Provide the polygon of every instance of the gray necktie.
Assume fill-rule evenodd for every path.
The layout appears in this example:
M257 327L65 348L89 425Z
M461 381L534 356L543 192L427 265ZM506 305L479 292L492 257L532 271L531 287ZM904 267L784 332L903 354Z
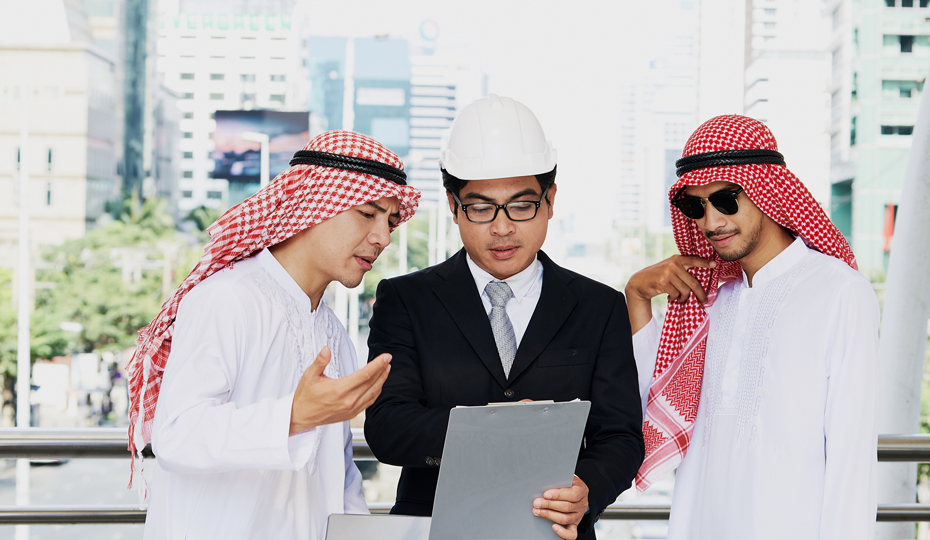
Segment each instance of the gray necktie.
M491 301L492 307L489 317L491 326L506 378L508 376L513 363L517 348L515 335L512 324L506 312L506 305L510 298L515 297L507 282L489 282L485 289L486 293Z

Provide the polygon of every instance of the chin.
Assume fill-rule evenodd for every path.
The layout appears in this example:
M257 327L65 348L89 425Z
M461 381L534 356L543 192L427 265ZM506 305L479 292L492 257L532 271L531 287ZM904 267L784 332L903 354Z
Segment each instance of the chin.
M362 283L364 276L363 272L360 276L343 276L339 279L337 281L345 287L349 289L353 289Z

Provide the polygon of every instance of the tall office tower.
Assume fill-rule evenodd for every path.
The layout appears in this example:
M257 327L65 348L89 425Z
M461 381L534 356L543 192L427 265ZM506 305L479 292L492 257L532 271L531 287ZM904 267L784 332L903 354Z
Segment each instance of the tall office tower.
M312 117L319 117L324 129L347 129L371 136L403 158L408 154L410 146L410 125L409 120L410 98L410 57L406 40L374 37L368 38L324 37L311 36L305 42L305 56L310 85L307 103Z
M825 7L833 27L830 48L832 70L830 142L831 218L851 242L861 271L868 277L881 278L885 274L893 238L895 213L898 204L914 127L927 73L930 69L930 0L832 0Z
M14 3L0 20L0 181L0 224L0 265L16 260L16 244L18 240L19 188L22 161L28 160L30 207L30 240L33 245L54 244L83 235L86 227L93 224L104 211L105 202L113 198L118 189L117 166L117 119L118 88L114 74L117 63L105 51L95 45L89 32L83 3L75 0L40 0L35 2ZM21 109L28 106L27 153L21 149Z
M764 122L775 134L781 152L785 155L791 169L805 184L817 200L826 205L829 199L829 83L830 61L827 49L830 39L830 19L824 16L821 4L804 0L748 0L747 15L750 26L745 85L745 114Z
M229 183L226 179L211 178L214 164L212 132L215 128L214 113L218 110L247 110L306 111L306 84L301 82L301 41L291 19L295 0L268 2L253 0L221 2L206 0L175 1L160 2L160 15L158 23L158 72L164 75L164 85L179 96L178 107L181 111L179 148L181 172L179 210L183 214L201 205L222 210L229 205Z
M620 180L616 226L621 229L644 228L653 233L670 230L667 192L676 179L674 162L680 157L686 140L697 124L698 100L698 13L694 1L668 1L667 35L657 47L651 60L630 76L622 91L620 166Z

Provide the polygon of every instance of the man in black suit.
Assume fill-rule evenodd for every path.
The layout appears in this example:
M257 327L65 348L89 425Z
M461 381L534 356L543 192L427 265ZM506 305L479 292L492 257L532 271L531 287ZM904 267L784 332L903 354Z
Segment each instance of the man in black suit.
M548 490L526 510L553 522L553 529L562 539L594 538L594 524L607 506L630 485L644 456L641 405L625 298L616 290L555 265L541 250L555 199L555 153L532 112L521 103L492 94L467 106L456 119L440 161L452 217L458 227L465 248L441 264L414 273L380 282L370 324L369 359L386 352L393 356L392 371L377 401L368 408L364 434L379 461L403 467L392 514L431 515L450 409L459 405L484 405L490 402L529 400L588 400L592 403L571 488Z

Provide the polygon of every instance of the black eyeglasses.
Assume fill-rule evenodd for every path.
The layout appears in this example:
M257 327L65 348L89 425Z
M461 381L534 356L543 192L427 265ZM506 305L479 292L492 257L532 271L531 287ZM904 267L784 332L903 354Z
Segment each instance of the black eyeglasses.
M735 215L739 210L737 199L738 194L743 191L742 187L737 186L736 190L728 188L713 193L706 198L702 198L688 195L682 195L673 200L672 204L676 206L686 217L695 220L703 218L705 214L705 203L710 202L718 212L724 215Z
M474 223L486 223L493 222L496 218L500 209L504 210L507 217L512 221L528 221L534 219L542 202L545 198L549 188L547 187L538 201L512 201L503 205L499 205L485 202L468 204L468 205L463 204L455 193L452 193L454 200L462 209L468 220Z

